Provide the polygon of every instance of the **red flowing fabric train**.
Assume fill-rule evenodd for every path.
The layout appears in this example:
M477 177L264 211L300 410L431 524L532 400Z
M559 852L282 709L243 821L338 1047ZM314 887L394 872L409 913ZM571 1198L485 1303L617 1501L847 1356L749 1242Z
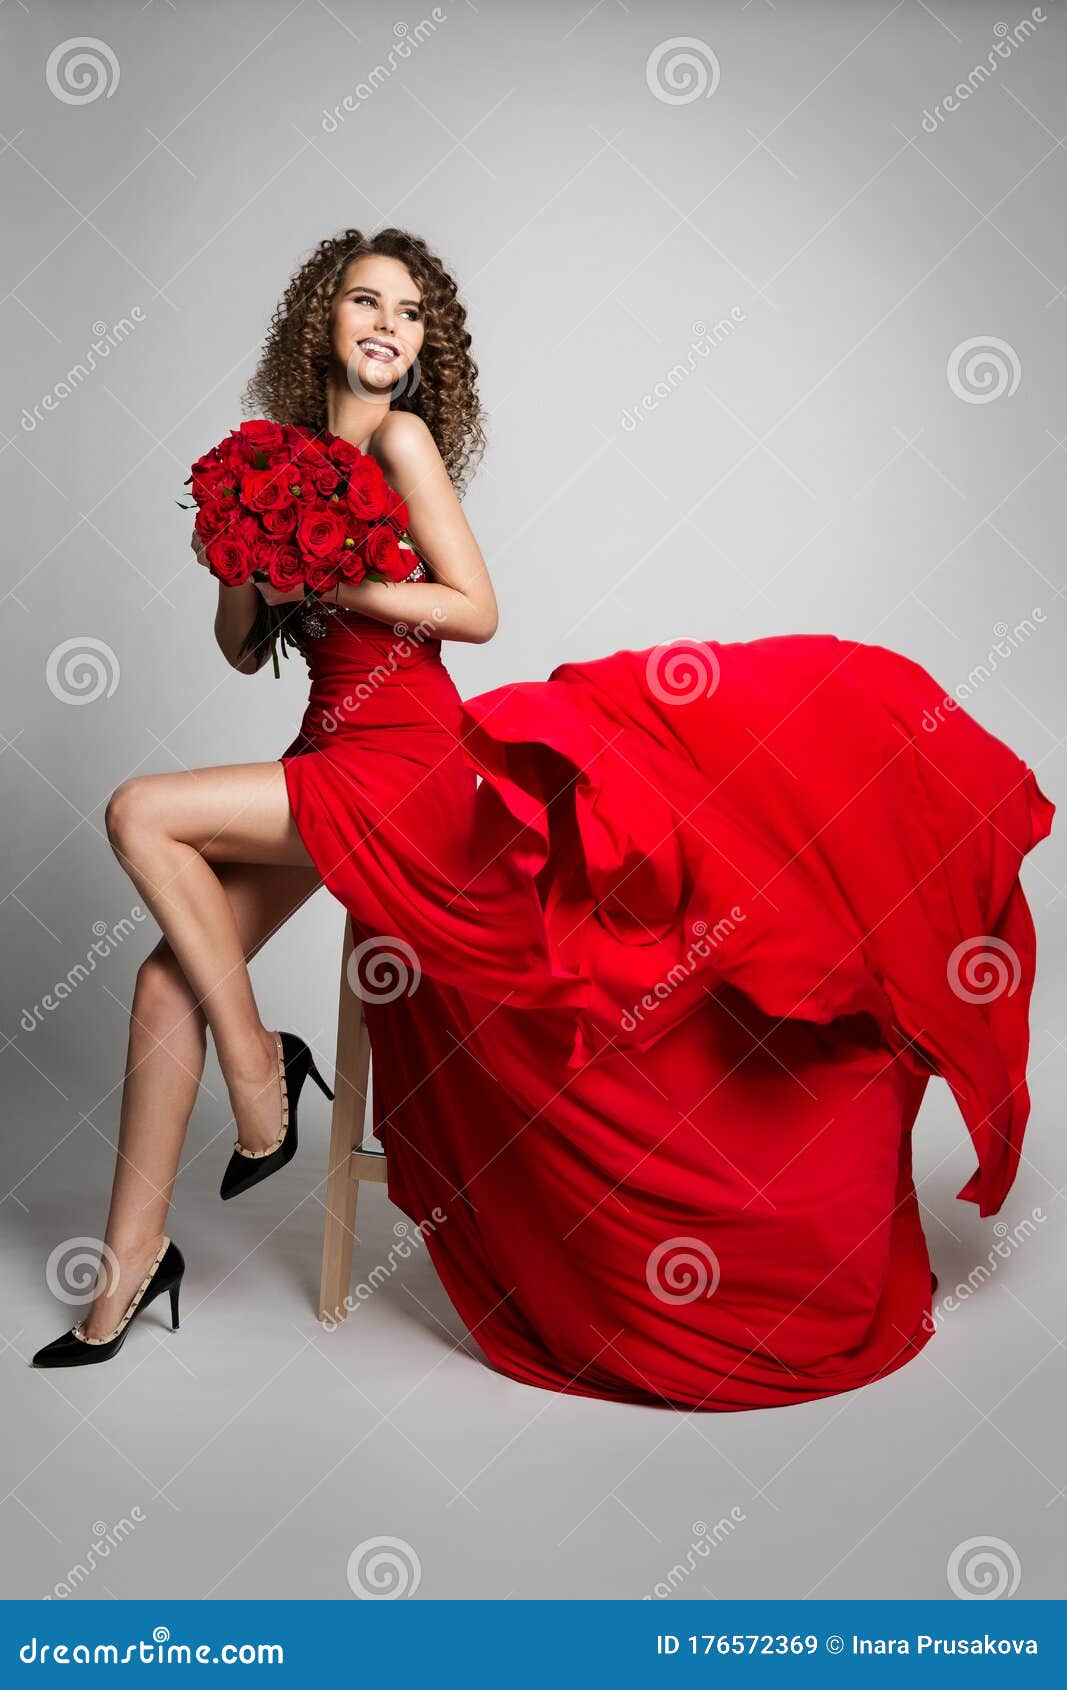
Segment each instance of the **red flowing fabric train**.
M311 694L298 737L282 756L294 821L326 885L353 917L374 1063L374 1126L388 1151L389 1195L419 1226L450 1299L495 1369L547 1389L676 1408L737 1410L810 1400L864 1385L907 1362L931 1336L931 1274L912 1175L911 1130L931 1074L948 1081L972 1140L978 1165L959 1195L994 1215L1013 1183L1029 1104L1025 1075L1036 940L1018 875L1022 857L1050 830L1053 810L1026 764L946 697L923 668L891 650L817 634L668 647L561 665L546 682L510 684L463 703L441 659L441 644L344 612L309 647Z

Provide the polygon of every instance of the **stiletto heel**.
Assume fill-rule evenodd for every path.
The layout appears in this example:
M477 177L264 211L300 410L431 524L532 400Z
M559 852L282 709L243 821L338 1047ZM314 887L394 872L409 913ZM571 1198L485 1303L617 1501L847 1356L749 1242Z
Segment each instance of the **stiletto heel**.
M274 1143L261 1151L249 1151L236 1140L220 1186L220 1195L225 1201L257 1185L290 1162L298 1149L297 1104L305 1080L310 1073L327 1098L332 1100L334 1095L317 1070L309 1047L297 1034L278 1031L275 1035L278 1048L279 1082L281 1097L281 1131Z
M104 1338L86 1337L80 1320L66 1333L37 1352L31 1360L35 1367L75 1366L100 1363L111 1359L121 1347L135 1318L157 1297L165 1292L170 1292L173 1328L177 1328L178 1293L185 1268L185 1261L178 1247L166 1237L149 1271L116 1328Z
M334 1092L327 1084L319 1072L309 1052L308 1065L308 1072L328 1100L334 1101Z

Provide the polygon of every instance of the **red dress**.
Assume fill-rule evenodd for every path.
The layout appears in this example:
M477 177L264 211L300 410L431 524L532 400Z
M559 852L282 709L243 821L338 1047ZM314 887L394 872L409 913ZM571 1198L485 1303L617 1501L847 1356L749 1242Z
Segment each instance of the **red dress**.
M1033 922L1017 877L1022 857L1050 830L1053 809L1027 765L944 695L924 669L893 651L824 635L788 636L676 648L560 665L546 682L511 684L462 703L434 640L400 639L390 626L344 612L309 647L311 694L299 736L282 756L294 821L325 883L353 917L374 1063L374 1129L388 1150L388 1196L419 1225L449 1297L493 1367L512 1378L556 1391L678 1408L737 1410L812 1400L871 1382L913 1357L931 1336L931 1272L911 1173L911 1130L931 1073L948 1081L972 1139L978 1165L960 1195L994 1215L1013 1183L1029 1104L1025 1073L1035 949Z

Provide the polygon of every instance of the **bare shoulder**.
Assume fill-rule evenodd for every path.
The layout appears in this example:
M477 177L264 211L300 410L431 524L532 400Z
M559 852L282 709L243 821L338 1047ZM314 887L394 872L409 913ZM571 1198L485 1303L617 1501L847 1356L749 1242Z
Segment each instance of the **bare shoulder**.
M423 476L442 461L437 446L429 429L423 419L411 412L395 411L389 413L375 431L368 445L369 451L379 462L391 481L398 475Z

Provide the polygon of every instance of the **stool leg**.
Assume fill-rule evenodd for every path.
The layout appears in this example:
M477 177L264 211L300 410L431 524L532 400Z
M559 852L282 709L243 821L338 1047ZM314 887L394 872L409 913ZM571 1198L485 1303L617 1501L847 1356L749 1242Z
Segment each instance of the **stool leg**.
M370 1043L362 1002L348 983L347 969L354 942L351 918L346 918L340 985L333 1110L326 1196L326 1210L318 1318L339 1323L346 1318L345 1300L349 1291L359 1182L354 1173L353 1151L362 1145L370 1063Z

